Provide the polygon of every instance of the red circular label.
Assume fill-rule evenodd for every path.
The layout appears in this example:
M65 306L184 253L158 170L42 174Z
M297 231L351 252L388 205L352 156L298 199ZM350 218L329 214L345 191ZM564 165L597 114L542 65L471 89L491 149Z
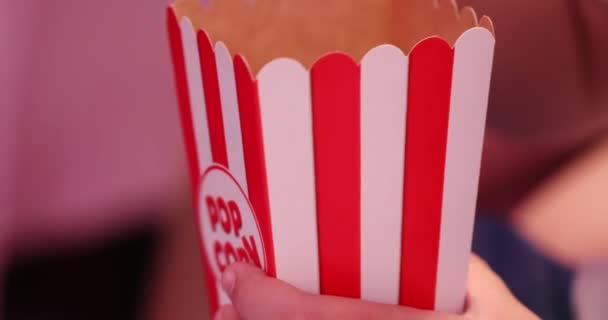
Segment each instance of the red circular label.
M199 201L198 206L199 222L203 239L205 254L216 278L220 279L222 273L227 266L238 261L252 264L264 270L266 266L266 258L259 226L256 217L245 193L237 181L227 169L218 165L212 165L204 172L199 191Z

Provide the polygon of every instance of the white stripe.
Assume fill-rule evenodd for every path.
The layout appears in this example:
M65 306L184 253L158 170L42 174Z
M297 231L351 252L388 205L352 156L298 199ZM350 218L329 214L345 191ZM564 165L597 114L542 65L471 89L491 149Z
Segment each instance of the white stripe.
M180 23L186 72L194 131L198 162L201 172L212 163L209 132L207 119L205 99L203 89L199 53L196 36L192 25L190 21L187 17L182 17Z
M259 72L258 79L261 116L267 175L270 210L277 277L299 288L312 293L319 293L318 247L317 236L315 184L310 79L308 71L300 64L294 60L286 59L277 59L267 65Z
M467 272L473 231L486 115L495 41L493 35L484 28L473 28L464 33L455 44L455 52L447 146L438 268L435 308L439 311L457 313L462 311L465 302Z
M375 48L363 58L361 66L361 298L370 301L389 304L398 304L399 297L403 191L407 101L408 59L399 48L389 45L384 45Z
M215 52L220 94L225 137L228 165L231 172L243 188L246 194L248 193L243 146L239 109L233 62L229 51L223 42L217 42L215 46Z
M213 163L211 149L204 92L201 72L200 59L196 34L190 20L186 17L182 17L180 21L181 36L182 38L185 64L190 100L191 110L199 168L203 172L205 168ZM230 300L226 300L226 296L222 291L220 283L216 282L216 292L220 305L229 304Z

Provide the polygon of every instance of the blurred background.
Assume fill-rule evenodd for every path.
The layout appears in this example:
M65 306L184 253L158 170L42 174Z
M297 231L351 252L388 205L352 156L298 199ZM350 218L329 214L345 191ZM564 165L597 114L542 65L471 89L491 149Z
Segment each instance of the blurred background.
M192 212L164 21L166 0L116 0L96 1L74 0L0 0L0 319L206 319L205 292ZM489 261L520 300L544 319L605 319L608 309L603 298L608 296L608 161L608 2L601 0L565 0L531 1L471 0L460 2L492 17L497 27L497 48L480 189L479 209L473 250Z

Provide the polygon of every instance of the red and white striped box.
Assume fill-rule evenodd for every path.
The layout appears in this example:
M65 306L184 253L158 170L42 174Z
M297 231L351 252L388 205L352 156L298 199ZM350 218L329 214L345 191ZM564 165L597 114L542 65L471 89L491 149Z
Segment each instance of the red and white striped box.
M206 30L194 26L189 16L170 5L167 11L167 20L185 143L190 167L201 246L212 312L230 301L220 288L219 279L224 268L234 261L246 261L263 268L267 273L308 292L349 297L439 311L461 312L465 301L468 259L470 252L486 113L495 41L491 27L473 26L460 33L452 44L440 37L426 37L407 51L389 43L371 47L359 62L343 52L330 52L320 57L308 69L292 58L277 58L263 65L255 77L244 55L232 55L222 41L213 42Z

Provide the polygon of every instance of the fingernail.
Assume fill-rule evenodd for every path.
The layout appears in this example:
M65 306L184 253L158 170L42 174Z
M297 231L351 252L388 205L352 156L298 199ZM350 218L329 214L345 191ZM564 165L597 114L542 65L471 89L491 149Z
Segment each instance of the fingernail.
M232 292L233 292L236 280L236 274L231 270L229 269L223 273L221 281L222 287L226 294L227 294L232 297Z

